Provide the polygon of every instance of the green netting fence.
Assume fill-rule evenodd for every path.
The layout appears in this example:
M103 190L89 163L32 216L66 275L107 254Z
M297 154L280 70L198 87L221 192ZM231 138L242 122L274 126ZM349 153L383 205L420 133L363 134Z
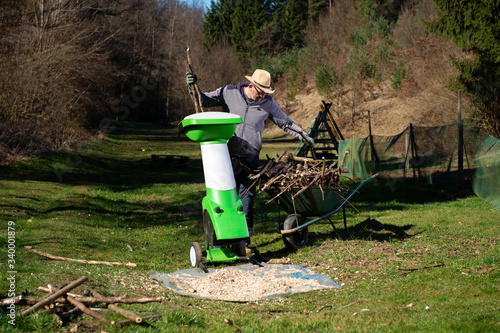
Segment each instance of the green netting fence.
M497 209L500 209L500 140L463 125L453 124L439 127L419 127L411 125L398 135L392 136L369 136L365 138L353 138L349 140L340 140L339 145L339 158L348 150L344 165L349 171L348 176L355 178L366 178L375 173L382 172L389 177L410 177L424 179L433 184L438 182L442 185L460 189L465 178L471 185L474 193Z

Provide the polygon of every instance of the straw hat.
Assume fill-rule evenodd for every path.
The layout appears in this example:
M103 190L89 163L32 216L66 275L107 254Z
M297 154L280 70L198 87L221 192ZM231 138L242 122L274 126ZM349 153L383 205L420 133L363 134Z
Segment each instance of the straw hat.
M265 70L260 69L256 69L251 77L249 76L245 76L250 82L258 88L265 92L265 93L270 94L274 93L275 89L271 86L271 76L269 72Z

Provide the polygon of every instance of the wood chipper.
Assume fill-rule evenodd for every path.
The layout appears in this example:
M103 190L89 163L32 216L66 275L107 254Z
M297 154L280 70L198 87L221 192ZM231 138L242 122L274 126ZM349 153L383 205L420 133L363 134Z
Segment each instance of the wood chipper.
M242 123L241 117L225 112L204 112L190 115L184 118L179 124L180 130L190 139L200 143L201 147L203 168L206 187L206 195L202 201L203 220L205 239L205 248L204 252L198 242L192 242L189 249L189 259L192 267L200 266L206 272L205 264L211 262L224 262L240 260L253 261L246 254L244 242L249 239L249 234L242 202L237 193L234 175L227 145L227 141L231 138L235 131L237 124ZM206 257L205 261L201 260Z

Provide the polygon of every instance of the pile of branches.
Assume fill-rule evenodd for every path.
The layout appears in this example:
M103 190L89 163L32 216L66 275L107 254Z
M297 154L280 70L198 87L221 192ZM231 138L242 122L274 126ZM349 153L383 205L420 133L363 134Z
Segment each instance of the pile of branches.
M102 322L114 325L118 327L131 323L140 323L144 321L160 317L161 315L153 312L149 312L143 317L134 312L119 307L116 303L129 304L156 302L161 302L162 298L158 296L152 297L135 297L131 298L123 296L111 297L105 297L94 290L86 289L82 295L70 292L77 287L88 281L88 277L84 276L79 279L74 281L69 284L59 287L52 285L48 285L48 287L39 287L38 290L49 294L45 297L41 298L24 298L22 295L0 300L0 306L5 307L12 307L12 305L29 305L29 307L24 309L20 312L20 316L27 316L36 313L39 309L41 314L53 314L57 322L62 325L71 318L80 314L86 314L95 318ZM127 319L119 321L109 320L100 313L105 310L116 312Z
M348 190L340 184L341 173L348 171L343 169L343 162L346 155L344 155L340 168L336 166L339 164L335 161L328 166L326 160L317 160L294 156L293 154L284 152L275 159L267 156L268 162L260 166L255 170L251 171L249 177L253 182L251 187L256 186L259 188L259 193L269 190L279 190L278 194L267 202L266 204L276 199L284 193L289 191L293 192L292 199L294 199L305 191L310 188L319 188L322 190L331 190L335 191Z

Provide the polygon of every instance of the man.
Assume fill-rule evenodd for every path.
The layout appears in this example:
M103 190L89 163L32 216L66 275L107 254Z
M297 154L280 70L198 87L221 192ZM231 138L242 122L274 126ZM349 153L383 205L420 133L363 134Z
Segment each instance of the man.
M262 134L265 129L265 120L269 119L286 132L302 140L305 136L306 142L314 146L314 140L307 135L304 130L285 114L271 96L276 91L272 88L270 72L257 68L251 76L246 76L248 82L242 82L236 85L227 85L207 93L201 93L202 107L222 107L223 111L239 115L244 122L237 125L234 136L228 142L228 147L231 158L240 162L233 162L233 169L239 197L244 194L251 182L248 178L248 172L241 167L240 163L250 169L256 169L259 164L259 154L262 147ZM248 227L250 233L253 227L253 217L254 189L250 189L242 199ZM196 75L187 72L187 81L190 92L192 85L196 83Z

